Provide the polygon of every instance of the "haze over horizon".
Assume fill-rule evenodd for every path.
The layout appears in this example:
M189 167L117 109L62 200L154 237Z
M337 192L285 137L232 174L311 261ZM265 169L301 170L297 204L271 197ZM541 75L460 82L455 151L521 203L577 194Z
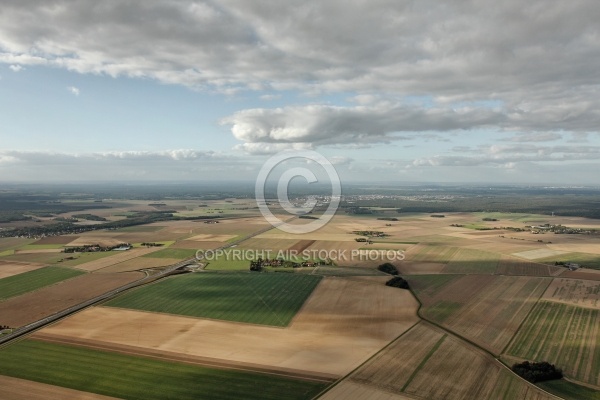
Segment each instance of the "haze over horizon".
M600 168L600 69L600 9L596 1L449 1L442 3L431 1L280 2L252 1L51 1L47 2L4 0L0 14L0 181L26 182L187 181L252 180L268 156L285 149L313 149L323 154L333 163L343 181L518 183L597 185L596 171Z

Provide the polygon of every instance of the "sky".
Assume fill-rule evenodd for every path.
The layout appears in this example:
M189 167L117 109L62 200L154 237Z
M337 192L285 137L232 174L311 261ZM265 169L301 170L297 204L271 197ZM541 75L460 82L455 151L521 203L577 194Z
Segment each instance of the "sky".
M0 0L0 182L193 181L253 180L267 158L283 150L315 150L332 162L343 182L441 182L517 184L597 185L600 158L600 9L596 0L536 0L524 1L458 0L281 1L243 0L197 1L89 0L66 1Z

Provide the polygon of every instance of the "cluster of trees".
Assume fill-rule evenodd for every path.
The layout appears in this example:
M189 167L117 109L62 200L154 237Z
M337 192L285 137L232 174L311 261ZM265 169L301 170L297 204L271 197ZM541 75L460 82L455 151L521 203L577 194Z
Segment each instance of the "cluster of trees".
M117 248L124 247L131 247L130 243L118 243L120 244L109 246L101 246L97 244L87 245L80 246L68 247L63 250L64 253L87 252L95 252L110 251Z
M382 264L377 267L379 271L392 275L398 275L399 272L398 271L396 267L392 264L388 262L383 264Z
M561 379L563 376L562 370L555 367L555 365L547 362L533 362L525 361L521 363L517 363L512 366L512 371L532 383L540 382L544 381Z
M394 221L399 221L399 219L394 217L379 217L381 218L377 218L377 220Z
M9 326L5 325L0 325L0 331L7 329L11 329Z
M103 217L98 216L93 214L88 214L79 214L73 215L74 218L83 219L93 221L107 221L107 219Z
M164 245L162 243L148 242L143 242L142 241L141 246L150 247L160 247Z
M399 276L395 276L386 282L386 286L394 287L404 289L409 289L409 285L407 281Z

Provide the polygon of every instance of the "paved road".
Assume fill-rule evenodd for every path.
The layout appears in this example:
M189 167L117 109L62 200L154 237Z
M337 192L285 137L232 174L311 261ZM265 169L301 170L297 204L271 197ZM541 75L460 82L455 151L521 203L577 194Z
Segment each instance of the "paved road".
M11 334L0 336L0 346L24 335L41 328L46 325L59 320L69 315L84 309L95 304L105 301L116 296L121 293L131 289L154 281L163 278L172 274L177 270L188 265L195 264L203 258L202 254L198 254L196 258L188 259L166 267L157 274L153 275L149 275L139 280L109 291L103 294L71 307L14 330ZM240 239L229 243L214 250L223 250L237 245L242 242L274 228L270 225L269 226Z

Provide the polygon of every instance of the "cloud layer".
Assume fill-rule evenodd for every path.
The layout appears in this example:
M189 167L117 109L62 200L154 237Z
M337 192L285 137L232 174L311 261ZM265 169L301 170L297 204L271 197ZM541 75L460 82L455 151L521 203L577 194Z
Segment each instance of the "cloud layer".
M193 89L231 93L247 90L260 91L263 99L278 100L279 92L296 89L308 95L344 93L353 96L354 106L334 106L315 100L315 104L241 110L222 120L241 143L238 148L253 154L267 154L287 148L311 148L342 145L364 146L415 138L417 134L479 130L513 133L501 156L489 150L490 154L435 155L412 161L412 166L471 165L489 163L538 162L548 153L525 144L557 141L567 132L583 141L588 133L598 133L600 124L600 9L596 0L466 1L403 0L315 1L216 0L212 1L167 0L163 1L63 1L5 0L0 13L0 60L16 72L29 65L43 65L84 73L152 79L163 83L183 85ZM564 148L550 147L553 161L590 159L589 153L575 143Z

